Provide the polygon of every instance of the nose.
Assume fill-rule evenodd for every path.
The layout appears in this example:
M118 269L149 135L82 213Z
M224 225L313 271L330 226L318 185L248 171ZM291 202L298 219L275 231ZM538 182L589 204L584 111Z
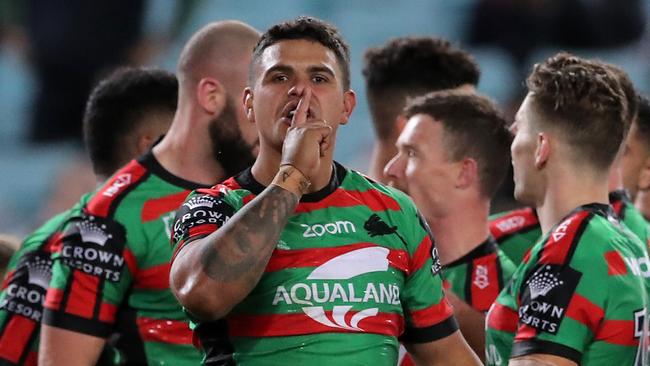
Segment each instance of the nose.
M403 160L399 153L393 157L386 165L383 171L384 177L389 179L393 181L403 178L403 173L404 167Z
M296 81L292 87L288 90L288 95L294 97L299 97L303 95L304 95L307 86L306 83L305 83L300 80L296 80Z

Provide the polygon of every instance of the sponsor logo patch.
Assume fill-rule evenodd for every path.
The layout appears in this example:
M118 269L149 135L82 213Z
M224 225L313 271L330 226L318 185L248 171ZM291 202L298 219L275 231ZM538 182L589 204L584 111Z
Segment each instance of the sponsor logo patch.
M64 235L61 250L61 258L64 264L87 274L112 282L119 282L125 261L123 254L126 238L125 231L122 225L110 219L89 215L85 215L71 222Z
M177 243L188 238L190 234L190 229L203 225L210 224L220 227L224 225L234 214L234 209L224 201L216 197L205 195L201 195L192 197L182 204L177 213L173 228L173 242Z
M582 275L581 273L567 266L553 265L543 265L533 272L522 285L521 304L519 310L519 321L538 330L553 334L557 333L568 306Z
M21 258L12 278L10 282L4 291L5 295L0 305L0 308L9 312L26 317L36 322L40 322L41 318L44 299L50 280L52 272L52 261L48 252L37 250L24 254Z

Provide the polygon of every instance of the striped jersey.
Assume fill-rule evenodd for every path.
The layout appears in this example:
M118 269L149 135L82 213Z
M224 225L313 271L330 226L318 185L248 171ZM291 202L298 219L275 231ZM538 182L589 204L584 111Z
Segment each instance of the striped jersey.
M524 208L496 214L490 217L490 231L505 254L517 265L521 262L526 254L542 235L541 228L535 210L530 207ZM630 230L644 242L648 242L648 224L642 215L634 206L626 190L616 190L609 193L609 201L613 208L616 216Z
M120 336L115 344L127 364L172 365L196 365L200 360L200 352L193 347L188 318L169 289L169 273L172 250L169 244L171 223L175 212L190 191L201 186L177 177L166 171L150 152L132 161L112 176L88 201L81 209L66 220L58 250L52 255L53 263L52 278L46 295L43 322L51 326L106 339L113 332Z
M487 240L462 257L448 264L444 265L441 273L444 287L450 290L477 311L486 313L514 272L516 267L510 260L498 247L493 237L490 236Z
M224 332L221 339L228 338L233 352L229 362L251 365L353 364L396 365L398 352L398 337L405 342L416 343L433 341L447 336L458 329L451 308L445 299L439 274L440 264L428 227L409 198L401 192L374 182L356 172L335 164L330 183L320 191L304 195L284 229L262 277L250 294L232 310L225 320L225 326L197 333L203 345L206 338L220 338L217 332ZM193 193L179 210L174 227L174 240L178 249L214 231L265 188L256 181L249 169L219 185ZM218 364L218 358L207 351L205 361L214 360Z
M499 296L487 315L486 356L488 365L507 365L509 358L532 354L550 354L569 359L581 365L648 365L648 328L647 319L650 264L644 244L620 225L609 205L591 204L577 208L555 225L549 233L537 243L515 272L512 280Z
M3 283L0 298L0 365L37 365L38 342L43 309L43 303L51 276L51 254L55 249L55 244L60 235L60 228L72 210L72 209L53 217L27 237L11 258L7 270L7 274Z

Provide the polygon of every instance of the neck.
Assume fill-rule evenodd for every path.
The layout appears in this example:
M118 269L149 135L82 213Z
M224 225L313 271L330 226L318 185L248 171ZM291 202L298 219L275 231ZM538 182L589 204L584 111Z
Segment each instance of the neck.
M484 242L489 236L488 216L489 210L489 202L485 201L477 204L475 201L473 205L465 205L462 207L455 207L453 212L443 217L427 217L427 222L430 224L435 240L436 247L442 264L445 265L458 259L470 252Z
M373 179L379 182L385 183L383 171L388 162L397 154L397 149L395 145L394 141L390 142L386 141L379 141L374 144L373 151L371 161L369 168L368 175Z
M634 203L636 208L639 210L646 220L646 221L650 221L650 191L643 190L642 192L641 190L637 192Z
M574 169L567 169L558 174L553 175L554 179L550 181L543 197L536 205L542 231L544 235L548 234L552 227L573 210L580 206L591 203L597 203L608 204L608 184L604 177L599 177L588 174L581 174Z
M226 178L224 170L215 158L210 137L207 121L199 121L200 118L190 111L179 109L169 130L161 142L153 148L154 155L161 165L169 172L185 180L207 185L213 185Z
M282 157L280 153L264 144L260 140L260 150L257 158L252 168L251 172L254 178L264 186L270 185L279 169ZM331 178L333 166L333 147L332 145L325 156L320 158L320 163L318 171L315 175L311 177L311 184L309 188L308 193L316 192L328 185Z

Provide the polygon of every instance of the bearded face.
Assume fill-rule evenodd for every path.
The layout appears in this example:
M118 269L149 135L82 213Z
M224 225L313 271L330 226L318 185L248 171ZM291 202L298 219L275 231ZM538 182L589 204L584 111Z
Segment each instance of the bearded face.
M226 104L221 114L210 123L209 133L212 143L213 151L217 160L225 171L227 177L232 176L252 165L255 159L252 150L252 146L245 141L240 130L234 106L230 98L227 98Z

